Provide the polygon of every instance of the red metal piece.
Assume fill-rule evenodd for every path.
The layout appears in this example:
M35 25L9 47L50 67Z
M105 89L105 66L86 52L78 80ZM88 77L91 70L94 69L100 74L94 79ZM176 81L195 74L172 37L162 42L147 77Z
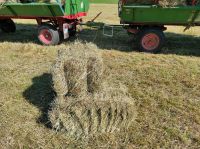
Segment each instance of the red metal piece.
M42 19L41 18L37 18L36 20L38 25L41 25L42 23Z
M52 36L48 29L44 29L40 31L39 36L40 40L42 41L47 45L49 45L50 44L52 40Z
M142 45L145 49L150 51L155 49L159 46L160 40L158 36L159 35L157 35L153 33L148 33L150 34L145 35L142 39L141 43Z
M82 12L72 15L63 16L63 18L72 19L76 19L80 17L86 16L88 14L85 12Z
M192 0L192 5L196 5L196 0Z
M134 34L136 34L140 31L138 29L130 28L126 30L129 31L127 32Z
M121 4L125 4L126 2L126 0L120 0L121 2Z
M154 3L157 4L158 4L159 0L154 0Z

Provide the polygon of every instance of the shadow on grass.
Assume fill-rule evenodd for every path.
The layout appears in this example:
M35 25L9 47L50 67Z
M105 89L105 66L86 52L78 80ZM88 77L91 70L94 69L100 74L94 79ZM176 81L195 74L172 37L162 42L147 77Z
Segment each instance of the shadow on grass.
M102 30L97 31L97 30L86 29L82 31L78 37L78 39L82 40L86 42L91 42L95 44L101 49L107 49L105 50L115 49L121 51L131 52L132 51L138 51L133 35L128 35L126 31L122 28L118 28L114 33L114 37L107 37L103 35ZM178 34L170 32L165 32L166 37L166 41L164 47L160 53L161 54L174 54L188 56L200 56L200 37L196 37L191 35Z
M73 42L77 39L84 42L91 42L98 46L101 49L109 50L113 49L126 52L137 51L139 50L136 47L136 43L134 40L133 36L128 35L126 31L122 27L116 28L114 30L114 36L112 37L108 37L103 35L103 31L101 30L91 28L87 27L89 28L86 28L75 37L70 38L68 41L63 41L63 43L67 44L67 42ZM200 37L191 36L191 35L178 34L170 32L165 32L166 38L166 42L161 54L173 54L189 56L200 56L200 50L199 46L200 42ZM0 32L0 43L6 41L11 42L32 43L40 44L37 38L37 25L29 24L17 24L17 32L8 34Z
M48 73L44 73L43 75L35 77L32 80L32 85L23 92L23 95L27 101L35 106L41 111L41 115L40 116L37 120L38 123L41 123L45 125L46 127L51 128L51 124L48 118L48 111L50 108L51 103L53 99L55 96L55 94L52 88L52 75Z
M189 35L182 34L178 34L170 32L167 32L165 33L166 37L166 41L165 46L162 51L163 54L175 54L179 55L194 56L200 56L200 37Z
M0 43L3 42L13 42L28 43L26 44L31 43L35 43L39 44L39 42L37 38L37 25L31 24L16 24L16 27L17 29L15 33L5 33L1 31L0 34Z

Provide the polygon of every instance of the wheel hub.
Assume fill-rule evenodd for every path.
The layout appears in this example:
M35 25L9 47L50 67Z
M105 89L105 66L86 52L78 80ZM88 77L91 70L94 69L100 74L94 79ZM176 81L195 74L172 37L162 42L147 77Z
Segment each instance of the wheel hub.
M41 30L39 35L40 41L41 39L44 43L48 45L49 44L50 44L52 40L52 36L49 30L48 29L44 29L42 30Z
M160 40L158 36L159 35L157 35L154 33L150 33L146 35L145 35L142 40L142 45L145 49L150 51L155 49L159 46Z

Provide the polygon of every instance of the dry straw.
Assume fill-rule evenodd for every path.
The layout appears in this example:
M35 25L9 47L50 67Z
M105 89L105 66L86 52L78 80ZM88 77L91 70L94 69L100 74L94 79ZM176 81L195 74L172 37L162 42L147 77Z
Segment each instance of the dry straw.
M178 6L182 6L187 5L187 0L159 0L159 5L165 7L169 7Z
M58 57L53 67L52 72L54 85L54 89L57 94L57 96L52 104L52 108L49 112L49 117L53 127L57 130L63 130L70 135L77 136L87 136L91 134L113 132L129 126L135 118L136 114L134 100L128 95L127 91L124 86L115 88L111 85L103 82L102 78L103 72L103 61L101 57L100 53L95 46L91 44L86 44L76 43L70 46L73 48L68 48L64 50L59 51ZM103 80L105 82L108 80Z
M53 122L53 126L58 130L64 130L70 134L70 135L74 135L79 136L83 135L87 136L91 134L110 132L118 131L123 128L128 128L136 116L134 101L130 101L130 97L126 96L120 96L110 97L104 96L104 99L100 99L103 97L101 96L92 97L88 96L82 98L84 99L79 98L78 100L74 100L74 98L66 97L62 104L56 103L55 105L59 105L59 110L57 106L55 106L50 113L51 122Z
M101 57L98 53L97 51L91 50L89 54L88 53L87 68L87 82L88 92L93 93L98 92L101 88L102 79L103 69L103 61Z
M183 5L187 5L188 1L186 0L158 0L157 2L159 3L157 4L163 7L170 7ZM138 4L151 5L156 4L156 1L154 0L129 0L125 1L129 4L131 3Z

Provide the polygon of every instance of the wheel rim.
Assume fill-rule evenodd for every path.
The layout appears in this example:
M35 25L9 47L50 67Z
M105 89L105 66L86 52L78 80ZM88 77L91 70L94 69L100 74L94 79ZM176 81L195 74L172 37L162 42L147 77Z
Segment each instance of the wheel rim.
M52 36L51 32L47 29L44 29L40 31L39 35L39 39L44 43L48 45L49 44L52 42Z
M160 43L160 39L158 35L154 33L148 33L150 34L146 34L142 39L142 44L143 48L147 49L145 50L151 51L157 48L158 47Z

